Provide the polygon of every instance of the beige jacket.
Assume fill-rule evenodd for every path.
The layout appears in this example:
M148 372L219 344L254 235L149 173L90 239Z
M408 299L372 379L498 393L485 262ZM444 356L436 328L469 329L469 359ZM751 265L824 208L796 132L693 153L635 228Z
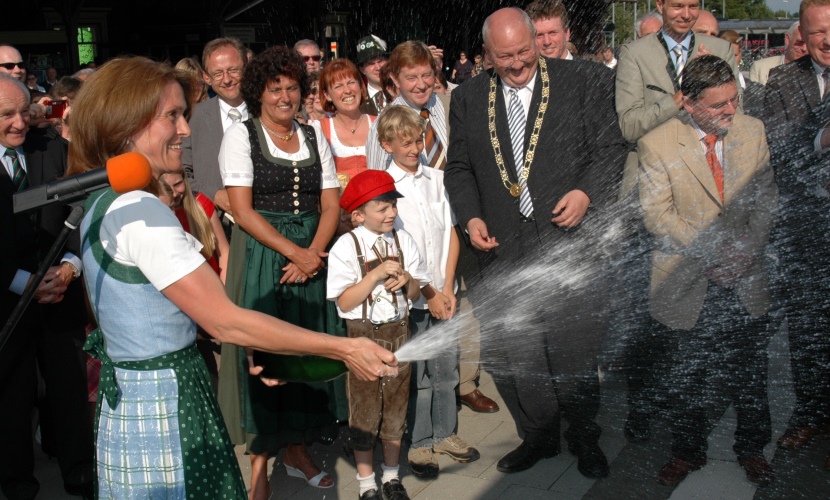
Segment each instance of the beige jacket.
M709 281L704 273L713 266L729 262L734 256L733 246L738 245L754 262L735 285L740 300L754 318L767 312L769 297L763 251L768 239L778 198L762 121L736 113L733 125L724 139L724 201L721 205L714 179L705 157L705 152L696 131L687 119L673 118L646 135L638 142L640 169L640 198L644 213L645 226L655 237L655 247L652 256L650 311L655 319L672 328L687 330L694 327L702 308Z

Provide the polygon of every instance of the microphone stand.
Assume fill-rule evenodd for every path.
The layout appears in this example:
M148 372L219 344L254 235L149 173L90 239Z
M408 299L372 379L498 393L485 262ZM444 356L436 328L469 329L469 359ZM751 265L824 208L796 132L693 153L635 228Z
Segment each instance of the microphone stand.
M34 295L49 268L63 248L70 235L79 225L84 215L84 210L83 206L75 206L72 210L57 238L49 250L47 255L40 264L32 280L27 285L22 295L0 333L0 349L1 351L10 335L15 328Z

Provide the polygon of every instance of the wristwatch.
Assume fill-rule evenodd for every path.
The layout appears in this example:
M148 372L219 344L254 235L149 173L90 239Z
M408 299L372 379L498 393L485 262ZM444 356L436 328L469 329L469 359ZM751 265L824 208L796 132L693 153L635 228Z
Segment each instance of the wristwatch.
M63 261L61 265L64 266L68 267L73 273L73 279L76 279L80 277L80 270L72 263L68 261Z

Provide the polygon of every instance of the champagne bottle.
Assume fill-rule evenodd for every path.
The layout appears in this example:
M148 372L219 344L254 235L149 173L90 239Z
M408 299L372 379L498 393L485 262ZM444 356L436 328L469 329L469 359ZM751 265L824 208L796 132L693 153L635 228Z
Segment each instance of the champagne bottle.
M343 362L319 356L302 356L280 355L255 351L253 356L255 365L264 367L261 376L287 382L322 382L332 380L349 371Z

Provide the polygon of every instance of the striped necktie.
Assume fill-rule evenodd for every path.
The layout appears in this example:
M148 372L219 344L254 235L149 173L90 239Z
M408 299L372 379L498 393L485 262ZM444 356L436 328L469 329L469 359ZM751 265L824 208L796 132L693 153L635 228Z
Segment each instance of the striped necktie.
M10 148L7 148L4 155L12 159L12 171L13 173L12 178L16 193L28 189L28 180L27 175L20 162L19 156L15 150Z
M442 155L443 147L432 126L429 111L424 107L420 113L421 117L425 119L427 124L424 136L424 151L429 166L438 169L443 170L446 164L446 156Z
M531 217L533 213L533 209L531 197L525 180L521 178L521 172L524 166L524 143L526 123L524 111L516 89L509 89L508 122L515 165L519 185L521 186L520 203L520 212L526 217Z
M827 67L822 74L822 77L824 85L824 92L822 96L822 100L826 99L829 94L830 96L830 67Z
M675 56L675 63L676 73L678 77L678 84L681 84L683 75L682 74L684 68L682 47L679 45L675 45L672 50Z

